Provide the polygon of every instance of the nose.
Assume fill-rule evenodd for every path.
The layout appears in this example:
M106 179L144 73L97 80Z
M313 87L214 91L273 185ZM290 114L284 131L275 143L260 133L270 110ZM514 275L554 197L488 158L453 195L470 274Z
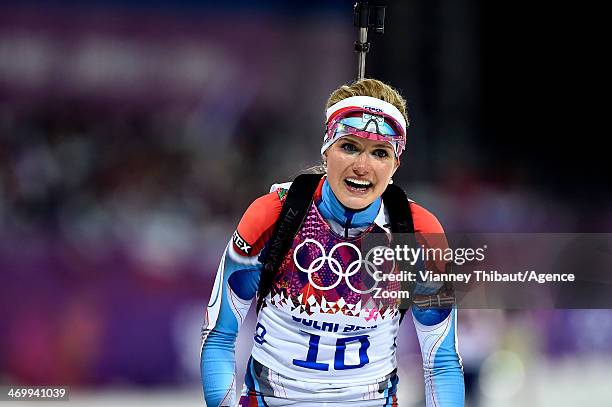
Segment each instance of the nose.
M358 155L353 163L353 171L354 171L356 175L362 176L368 174L368 173L370 169L370 165L368 156L369 155L364 152L363 152Z

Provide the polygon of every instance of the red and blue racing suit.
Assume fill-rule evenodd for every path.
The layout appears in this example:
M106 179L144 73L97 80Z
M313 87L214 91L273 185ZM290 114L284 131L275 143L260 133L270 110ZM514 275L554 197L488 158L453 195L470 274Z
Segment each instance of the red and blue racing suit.
M356 291L349 277L342 278L330 271L328 266L308 270L296 268L294 259L303 264L312 264L321 253L320 249L304 250L304 243L316 241L323 251L337 247L340 261L351 256L340 251L347 248L347 242L358 246L365 236L376 233L389 234L389 217L380 198L363 211L354 212L341 206L324 177L316 192L311 206L274 280L270 291L258 316L252 351L239 404L243 406L319 406L324 405L397 406L397 384L396 339L399 328L400 314L394 303L365 301ZM265 250L279 216L289 184L274 186L272 192L254 201L244 214L222 257L206 314L201 353L201 372L205 399L208 406L236 406L234 348L239 329L256 295L262 268L261 255ZM456 309L422 309L412 306L412 315L422 352L427 407L457 407L464 405L464 387L462 365L457 349L456 330ZM443 235L443 230L435 216L412 201L411 206L416 236L419 243L428 244L423 236L431 234ZM436 289L423 285L423 292Z

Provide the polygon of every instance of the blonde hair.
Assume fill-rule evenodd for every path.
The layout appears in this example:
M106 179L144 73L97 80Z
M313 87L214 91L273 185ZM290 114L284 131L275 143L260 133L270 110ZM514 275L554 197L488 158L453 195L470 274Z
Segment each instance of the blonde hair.
M377 79L365 78L340 87L332 92L326 104L326 109L346 98L354 96L370 96L388 102L397 108L405 118L407 123L409 122L407 112L406 101L398 91L389 85Z

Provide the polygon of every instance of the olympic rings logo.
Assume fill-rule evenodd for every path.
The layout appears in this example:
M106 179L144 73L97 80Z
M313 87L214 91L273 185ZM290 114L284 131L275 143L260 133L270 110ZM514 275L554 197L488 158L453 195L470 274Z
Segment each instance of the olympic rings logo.
M318 290L326 291L335 288L344 279L348 287L353 291L360 294L366 294L371 292L377 288L379 281L373 275L379 271L369 259L375 248L371 249L363 260L361 252L358 247L351 243L347 242L341 242L332 247L328 255L326 254L325 249L322 244L315 240L311 239L307 239L298 245L294 251L293 256L294 263L299 270L308 274L309 283ZM321 256L313 260L307 269L298 263L297 257L299 251L307 244L314 244L321 251ZM374 285L366 290L361 290L353 286L349 278L359 272L362 262L367 272L375 282ZM312 275L322 269L325 264L326 261L330 270L337 276L337 280L331 286L321 286L313 280ZM335 251L344 246L349 247L355 251L357 259L350 263L347 268L343 271L340 262L333 257ZM393 269L395 269L395 260L393 259Z

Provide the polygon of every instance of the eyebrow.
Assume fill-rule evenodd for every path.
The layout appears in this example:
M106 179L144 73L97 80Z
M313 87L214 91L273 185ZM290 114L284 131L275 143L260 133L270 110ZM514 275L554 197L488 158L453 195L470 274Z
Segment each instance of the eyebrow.
M376 148L391 149L392 149L392 146L390 144L386 143L382 144L376 144L372 147Z
M359 141L361 137L350 135L344 138L347 139L345 140L356 144L362 145L364 144ZM374 145L373 144L372 148L379 148L388 149L392 151L393 151L393 147L388 143L378 143Z
M392 148L391 145L392 144L385 143L383 144L375 144L371 147L382 148Z

